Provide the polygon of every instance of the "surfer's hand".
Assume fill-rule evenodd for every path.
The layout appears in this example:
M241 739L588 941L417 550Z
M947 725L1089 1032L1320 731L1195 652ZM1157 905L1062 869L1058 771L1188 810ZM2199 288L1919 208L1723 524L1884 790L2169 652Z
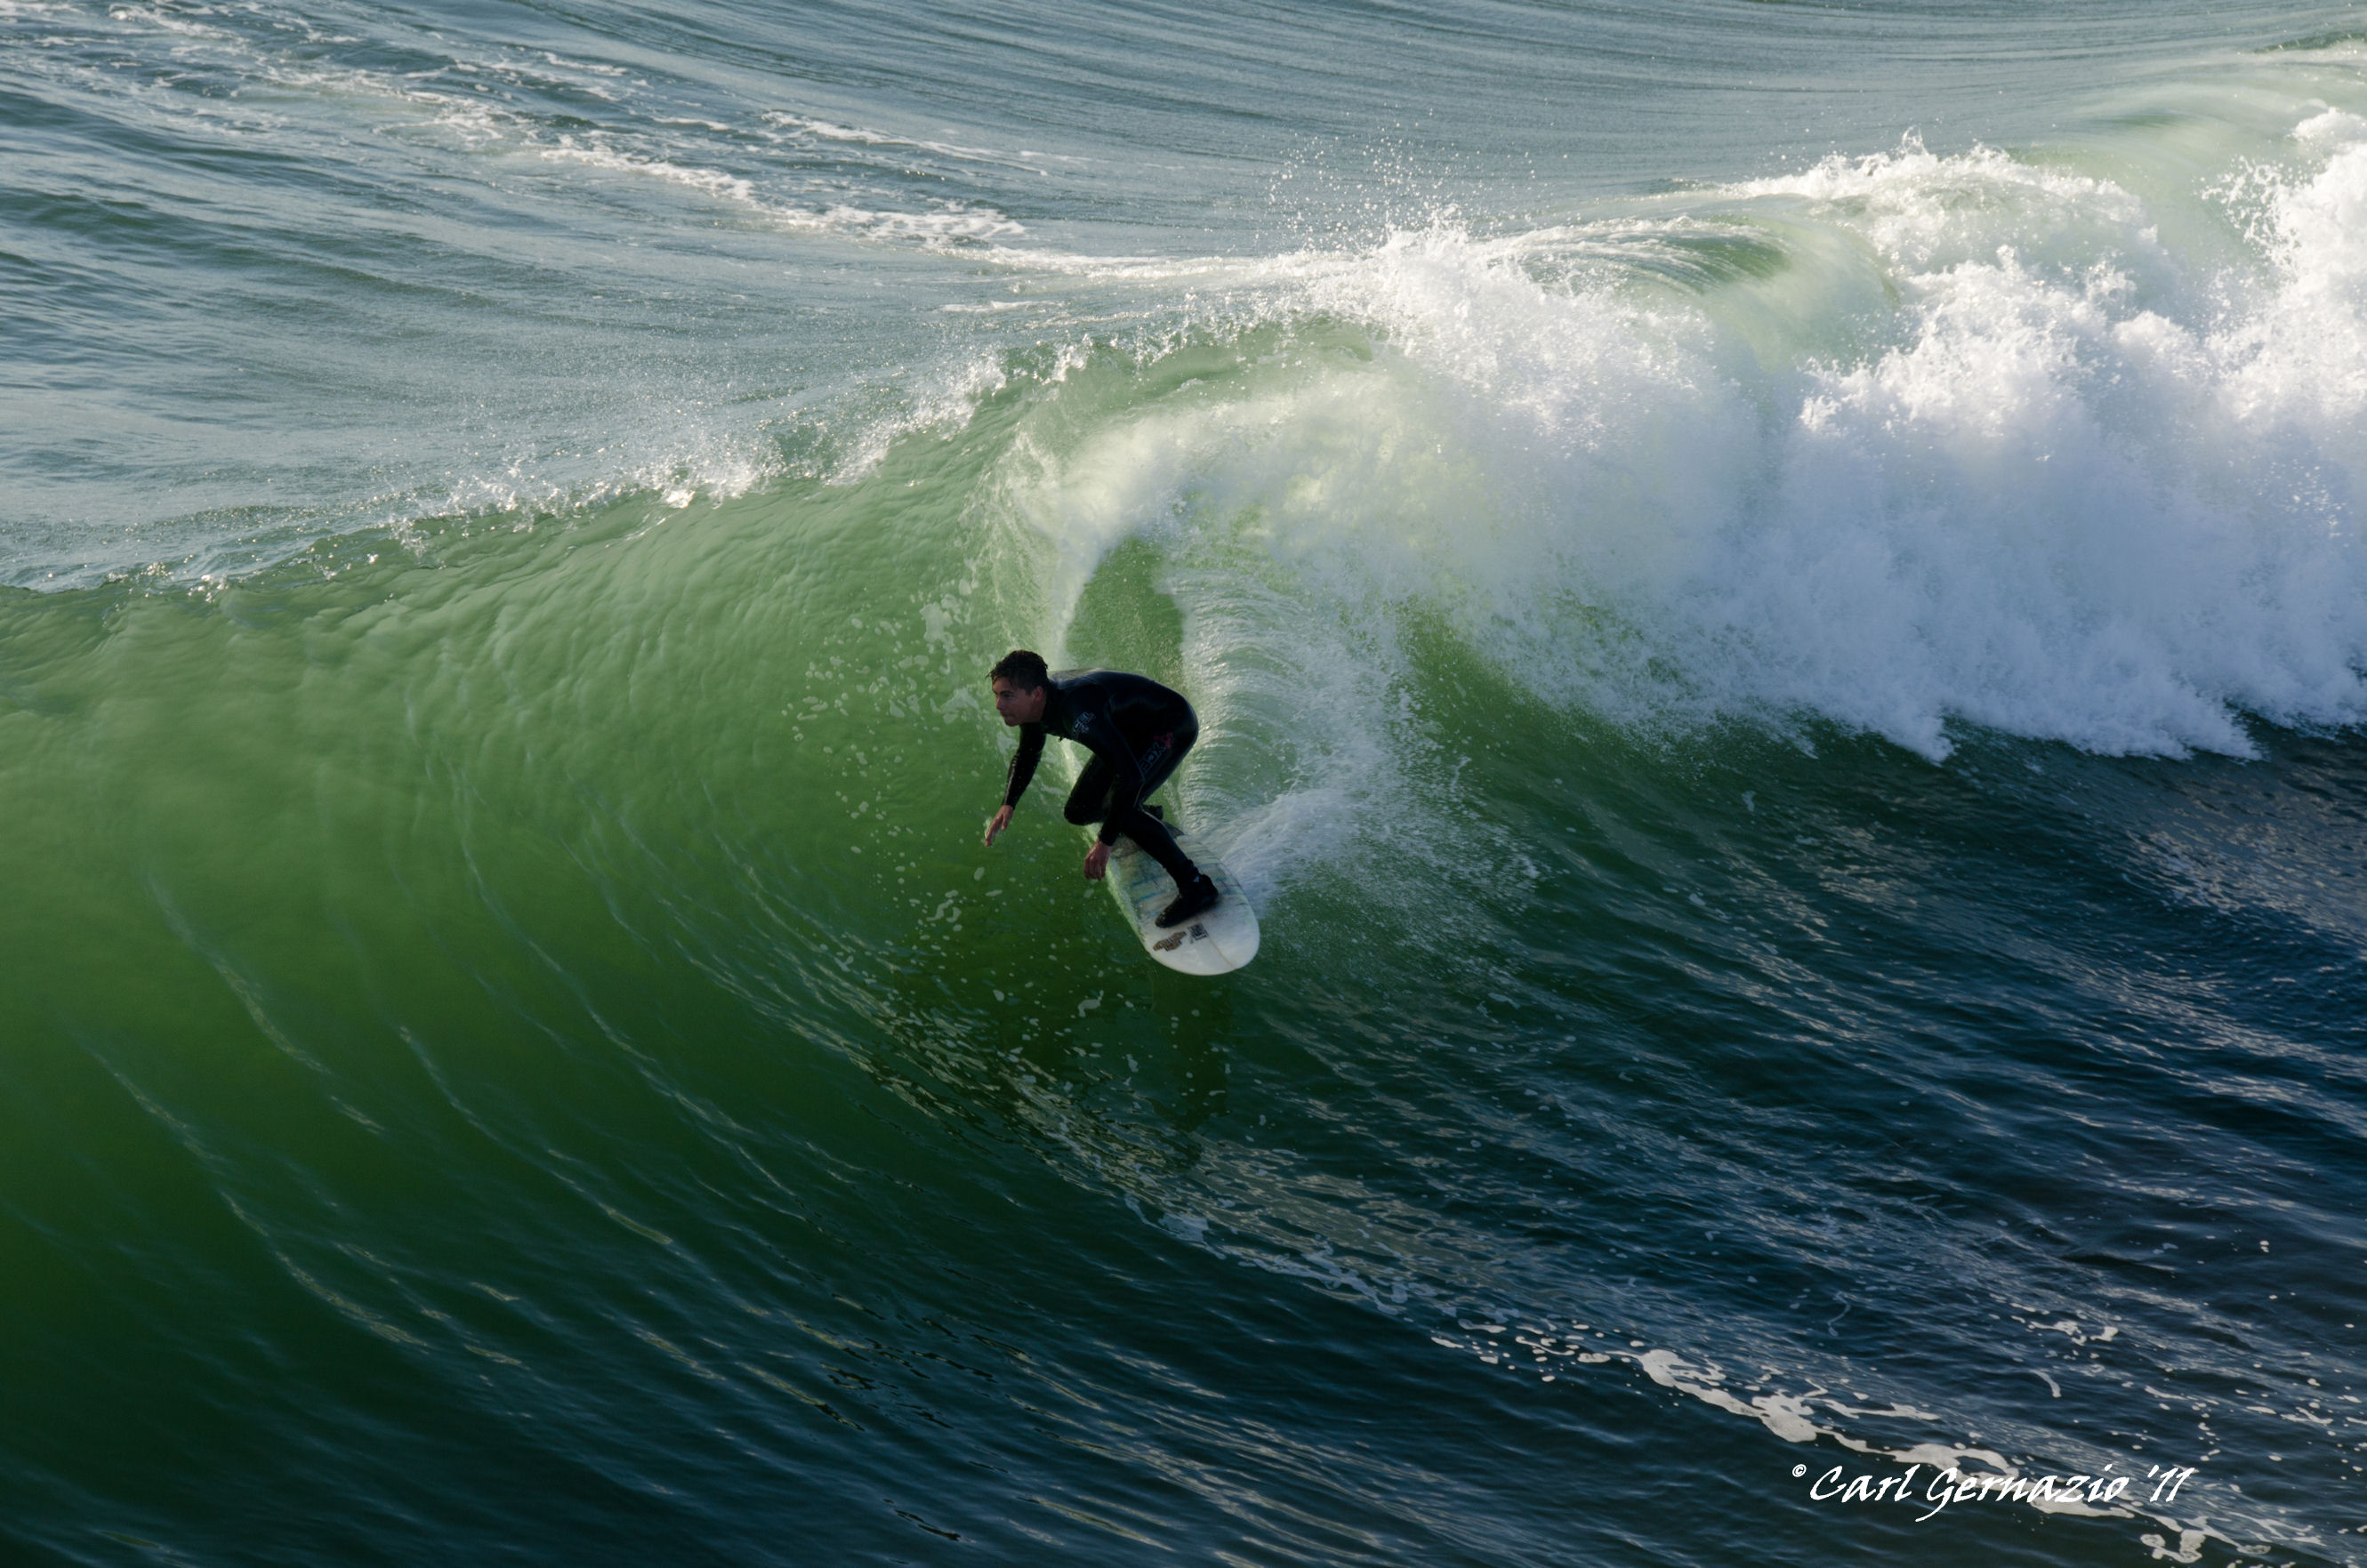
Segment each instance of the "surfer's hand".
M985 830L984 842L990 848L998 836L1008 827L1013 816L1013 808L1007 804L997 810Z
M1084 875L1089 880L1099 880L1103 878L1111 851L1110 844L1096 841L1084 861Z

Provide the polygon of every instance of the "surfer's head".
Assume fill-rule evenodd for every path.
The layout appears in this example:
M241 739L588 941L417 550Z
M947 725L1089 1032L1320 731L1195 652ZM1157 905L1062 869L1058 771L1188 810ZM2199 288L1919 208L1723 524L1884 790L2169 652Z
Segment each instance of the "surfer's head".
M1006 727L1041 722L1047 696L1048 667L1041 656L1030 650L1014 649L995 664L989 672L996 707Z

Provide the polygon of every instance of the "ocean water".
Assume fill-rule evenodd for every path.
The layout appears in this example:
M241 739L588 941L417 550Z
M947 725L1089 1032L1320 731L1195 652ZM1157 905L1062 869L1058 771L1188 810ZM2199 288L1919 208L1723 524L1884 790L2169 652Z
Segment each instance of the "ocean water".
M2367 1560L2367 7L2177 1L1018 6L0 0L0 1556L17 1563L2355 1564ZM1190 982L1143 962L1041 782L1004 841L979 846L1007 750L982 671L1013 645L1164 679L1196 703L1205 736L1168 796L1250 889L1265 947L1237 976Z

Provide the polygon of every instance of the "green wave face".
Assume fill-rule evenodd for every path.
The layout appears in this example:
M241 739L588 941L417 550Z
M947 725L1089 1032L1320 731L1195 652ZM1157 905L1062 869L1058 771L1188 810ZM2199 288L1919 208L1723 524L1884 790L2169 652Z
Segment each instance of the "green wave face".
M417 1537L391 1518L432 1509L447 1544L598 1525L602 1539L730 1541L708 1488L770 1497L857 1554L913 1528L860 1494L872 1469L947 1423L1047 1505L1072 1544L1202 1529L1109 1506L1152 1483L1172 1450L1080 1391L1149 1375L1094 1342L1169 1289L1136 1270L1173 1238L1127 1215L1208 1208L1209 1126L1228 1123L1234 1042L1319 1032L1386 936L1367 919L1328 929L1358 901L1353 875L1306 865L1303 914L1283 902L1287 854L1260 855L1235 804L1347 790L1291 670L1210 656L1211 621L1281 637L1311 601L1276 566L1230 581L1255 509L1218 508L1208 529L1047 551L1044 530L1093 483L1050 477L1159 415L1187 367L1107 354L1065 381L1024 378L951 427L906 438L852 482L796 479L683 507L649 493L565 515L506 512L330 542L255 578L159 592L128 582L6 601L8 863L39 897L12 902L8 1280L28 1360L11 1393L42 1434L22 1473L51 1522L91 1515L198 1552L276 1533L367 1554ZM1214 734L1179 791L1184 810L1224 824L1298 950L1246 990L1186 982L1144 964L1053 817L1054 778L991 854L978 843L1004 758L981 671L1011 642L1154 672L1201 695ZM1218 1179L1256 1213L1250 1249L1285 1258L1343 1208L1265 1163L1251 1117ZM1008 1430L1013 1413L1053 1399L1084 1417L1051 1438ZM979 1531L971 1503L901 1492L905 1514ZM1263 1314L1264 1291L1209 1253L1202 1282ZM294 1525L289 1493L336 1497L334 1517ZM454 1522L449 1498L504 1496L499 1517ZM220 1531L191 1523L198 1495L232 1503ZM1229 346L1184 355L1240 376L1247 360ZM1180 606L1177 582L1229 586Z

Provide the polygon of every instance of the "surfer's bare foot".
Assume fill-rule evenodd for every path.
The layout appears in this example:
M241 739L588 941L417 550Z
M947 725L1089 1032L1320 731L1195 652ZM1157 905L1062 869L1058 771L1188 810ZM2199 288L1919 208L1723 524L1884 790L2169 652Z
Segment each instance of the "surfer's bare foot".
M1220 894L1216 883L1205 873L1201 873L1187 886L1180 891L1177 897L1157 919L1155 924L1162 929L1172 927L1206 910L1219 901Z

